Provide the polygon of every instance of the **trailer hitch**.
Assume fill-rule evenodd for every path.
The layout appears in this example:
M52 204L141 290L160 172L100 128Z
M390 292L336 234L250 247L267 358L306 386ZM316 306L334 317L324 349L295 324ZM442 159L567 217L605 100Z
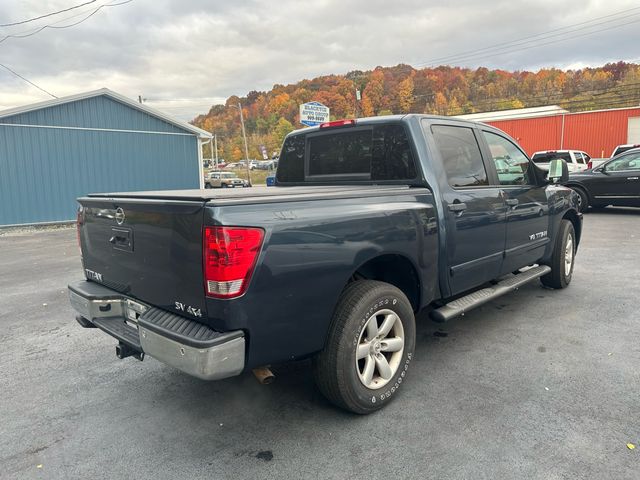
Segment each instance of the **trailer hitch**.
M129 346L121 342L116 346L116 354L117 358L122 359L129 357L133 357L143 362L145 356L144 352L140 351Z

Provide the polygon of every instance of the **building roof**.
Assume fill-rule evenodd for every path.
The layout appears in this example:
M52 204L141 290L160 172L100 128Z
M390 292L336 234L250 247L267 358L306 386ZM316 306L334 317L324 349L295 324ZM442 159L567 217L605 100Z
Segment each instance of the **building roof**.
M120 94L106 88L63 97L4 110L0 112L0 119L37 110L86 99L101 96L105 96L110 98L125 105L143 112L149 115L164 121L184 130L194 134L203 139L207 139L212 138L212 134L208 132L183 121L176 119L169 115L151 107L147 106Z
M505 120L540 117L569 113L569 111L557 105L549 105L547 106L515 109L460 115L456 117L468 120L483 122Z

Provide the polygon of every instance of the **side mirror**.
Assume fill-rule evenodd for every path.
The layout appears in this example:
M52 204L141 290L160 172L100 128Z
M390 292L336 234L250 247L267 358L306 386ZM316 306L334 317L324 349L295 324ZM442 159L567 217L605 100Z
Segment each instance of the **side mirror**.
M569 175L568 166L565 160L561 159L555 159L550 162L549 168L548 179L550 183L554 184L567 182Z

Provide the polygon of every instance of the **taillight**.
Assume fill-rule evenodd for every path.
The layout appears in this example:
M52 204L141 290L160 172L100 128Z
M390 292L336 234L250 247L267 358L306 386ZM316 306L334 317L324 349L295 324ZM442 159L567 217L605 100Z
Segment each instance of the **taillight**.
M254 268L262 244L264 233L261 228L230 227L205 227L203 243L204 277L206 295L221 298L231 298L239 296L245 292Z
M325 128L338 127L354 125L356 124L356 120L354 119L343 119L345 120L340 120L321 123L319 127L320 128Z
M77 211L77 220L76 225L77 239L78 247L81 248L81 235L80 230L83 223L84 218L83 217L83 209L81 206Z
M591 161L590 160L587 164L587 169L592 169L593 165L593 162Z

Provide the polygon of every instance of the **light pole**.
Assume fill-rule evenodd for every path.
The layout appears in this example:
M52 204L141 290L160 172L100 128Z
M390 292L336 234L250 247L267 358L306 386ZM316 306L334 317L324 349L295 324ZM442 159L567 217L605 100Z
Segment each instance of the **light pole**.
M247 141L245 129L243 117L242 107L240 102L238 102L237 106L231 105L239 110L240 114L240 118L244 142L245 152L245 156L247 175L247 179L250 187L252 186L251 182L248 150L248 146Z
M219 165L218 156L217 138L217 134L214 134L214 139L215 157L215 167L217 171L218 169L218 163Z

